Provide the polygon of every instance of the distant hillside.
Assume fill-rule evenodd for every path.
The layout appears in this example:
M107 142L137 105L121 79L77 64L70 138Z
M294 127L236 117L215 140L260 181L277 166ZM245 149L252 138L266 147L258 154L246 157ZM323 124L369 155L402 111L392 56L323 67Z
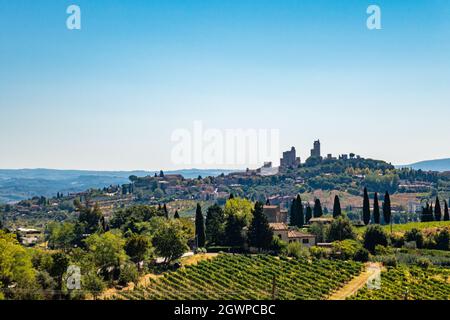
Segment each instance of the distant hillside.
M450 158L445 159L429 160L415 163L408 165L396 166L400 168L403 167L408 167L417 170L422 169L420 170L427 171L437 171L439 172L450 171Z
M49 197L54 196L58 192L68 193L69 192L80 192L92 188L102 188L106 186L128 183L128 177L131 175L142 176L153 175L160 172L152 171L93 171L71 170L37 169L20 169L16 170L0 169L0 202L11 202L18 201L30 198L34 196L44 196ZM203 177L210 176L217 176L222 173L227 174L231 170L211 169L182 169L184 170L166 171L165 174L180 174L187 178L197 178L199 175Z

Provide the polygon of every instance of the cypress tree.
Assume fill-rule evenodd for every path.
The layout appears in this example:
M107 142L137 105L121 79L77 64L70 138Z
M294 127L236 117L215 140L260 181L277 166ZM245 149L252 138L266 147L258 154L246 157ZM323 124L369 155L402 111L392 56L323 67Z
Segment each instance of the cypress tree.
M339 199L338 195L335 195L333 209L333 217L336 218L340 216L341 216L342 212L341 211L340 199Z
M296 226L298 222L298 218L297 211L296 206L297 208L297 201L295 197L292 201L290 209L290 225L292 226Z
M179 219L180 217L178 211L179 210L176 210L174 215L174 219Z
M384 223L386 224L390 224L391 220L391 207L390 196L388 192L386 190L383 206L383 213Z
M371 215L370 214L370 206L369 199L368 195L367 188L364 188L363 208L363 221L365 225L368 225L370 222Z
M308 224L310 220L312 217L312 209L308 203L306 210L305 220L307 224Z
M313 212L315 218L321 217L323 214L323 212L320 200L318 199L316 199L315 202Z
M428 210L424 207L422 207L422 209L421 222L426 222L427 220L427 211L425 210Z
M206 238L205 229L204 217L203 216L201 207L199 203L197 203L196 213L195 222L195 235L197 239L197 243L198 247L204 247Z
M444 215L443 220L445 221L449 221L449 211L448 204L446 200L444 200Z
M297 207L297 212L298 222L297 226L302 228L305 223L304 209L300 195L297 195L296 203Z
M429 222L433 220L432 214L432 210L429 203L427 202L425 207L422 208L422 222Z
M374 204L373 215L374 223L376 224L380 224L380 212L378 196L377 192L375 192L374 199Z
M253 218L248 231L248 240L250 245L259 249L268 249L272 242L273 236L273 232L269 225L267 218L263 211L263 204L258 201L255 205L253 212Z
M436 221L440 221L442 217L442 213L439 199L440 198L436 197L436 202L434 212L434 216Z

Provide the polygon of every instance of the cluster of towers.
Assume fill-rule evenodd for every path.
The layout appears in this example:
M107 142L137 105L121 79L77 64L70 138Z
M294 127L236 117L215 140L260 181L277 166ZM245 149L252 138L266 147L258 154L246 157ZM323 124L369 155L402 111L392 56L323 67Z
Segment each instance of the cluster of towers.
M297 167L301 162L300 157L296 157L296 151L295 147L292 147L290 151L287 151L283 152L283 155L281 159L280 157L280 167L286 168L291 167ZM311 157L314 157L321 158L321 151L320 140L316 140L318 141L314 141L313 149L311 149Z

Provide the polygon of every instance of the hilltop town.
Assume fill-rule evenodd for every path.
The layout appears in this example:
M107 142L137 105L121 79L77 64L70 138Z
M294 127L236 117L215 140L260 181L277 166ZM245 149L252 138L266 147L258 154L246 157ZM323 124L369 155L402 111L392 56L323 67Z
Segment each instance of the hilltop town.
M131 175L127 184L106 186L101 189L92 189L80 192L66 194L58 193L53 198L37 197L10 205L2 205L0 209L4 223L13 228L36 228L42 231L48 221L62 221L74 219L76 212L73 200L88 201L97 205L107 219L117 210L140 204L157 206L165 204L171 212L178 211L182 216L193 217L197 201L206 206L213 203L224 204L231 194L254 201L270 202L281 210L288 210L295 195L300 193L304 201L313 207L315 199L319 198L322 202L325 212L331 212L335 195L339 195L342 205L350 218L356 222L361 220L362 200L362 188L367 187L372 198L375 191L382 195L386 190L391 194L395 222L419 221L423 204L437 195L448 198L450 194L449 173L425 172L408 169L396 169L385 161L366 159L353 153L339 155L335 157L329 153L323 158L321 151L321 142L316 140L310 152L310 157L303 161L297 156L295 146L282 154L279 167L273 167L271 162L266 163L260 168L222 174L215 177L198 177L194 179L188 179L179 174L166 174L162 171L158 174L140 177Z

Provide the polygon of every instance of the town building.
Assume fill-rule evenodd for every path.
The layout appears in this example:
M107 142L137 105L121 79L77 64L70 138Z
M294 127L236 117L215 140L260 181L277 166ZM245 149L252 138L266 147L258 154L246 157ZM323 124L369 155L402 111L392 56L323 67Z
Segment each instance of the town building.
M293 167L298 167L298 166L301 162L300 158L296 156L296 151L295 147L292 147L290 151L287 151L283 152L283 155L281 159L280 157L280 167L286 168Z
M321 151L320 140L315 140L317 141L314 141L313 149L311 149L311 157L321 158Z
M278 170L279 168L278 167L274 167L272 166L272 162L265 162L264 165L256 170L257 174L261 176L270 176L278 174L279 170Z
M288 217L288 211L286 210L281 210L280 206L278 205L264 205L263 207L263 211L269 223L287 223Z
M305 246L310 247L315 245L316 241L316 237L313 235L308 233L304 233L294 229L289 228L286 223L270 223L269 225L273 231L274 235L283 241L290 243L294 242L298 242Z

